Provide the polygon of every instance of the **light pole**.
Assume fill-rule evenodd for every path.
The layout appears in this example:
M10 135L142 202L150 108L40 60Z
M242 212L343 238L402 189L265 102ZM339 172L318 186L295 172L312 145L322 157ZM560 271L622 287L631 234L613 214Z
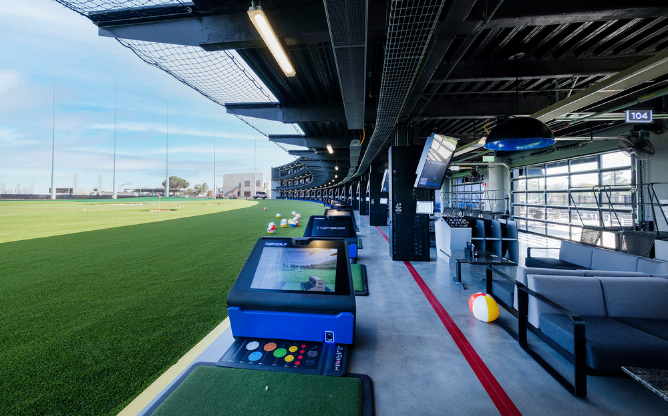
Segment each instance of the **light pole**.
M116 167L116 129L117 115L117 111L116 102L117 104L116 95L116 81L115 79L114 99L115 97L114 104L114 143L113 166L113 177L112 186L113 192L112 199L117 199L117 193L115 183L116 183L115 179ZM101 188L100 191L101 193Z
M168 133L169 125L169 105L167 100L167 122L166 143L166 176L165 189L164 196L166 199L169 195L169 191L170 187L168 169L168 147L169 131Z

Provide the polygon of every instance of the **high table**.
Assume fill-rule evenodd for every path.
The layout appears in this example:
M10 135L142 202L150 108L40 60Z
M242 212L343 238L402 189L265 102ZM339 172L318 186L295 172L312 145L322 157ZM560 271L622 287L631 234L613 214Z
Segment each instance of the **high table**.
M477 250L477 256L471 257L466 250L453 250L451 252L450 259L456 262L456 275L453 279L453 281L464 289L467 289L465 284L461 281L461 267L462 263L468 263L472 265L484 265L491 270L496 265L516 265L516 263L505 258L484 250Z

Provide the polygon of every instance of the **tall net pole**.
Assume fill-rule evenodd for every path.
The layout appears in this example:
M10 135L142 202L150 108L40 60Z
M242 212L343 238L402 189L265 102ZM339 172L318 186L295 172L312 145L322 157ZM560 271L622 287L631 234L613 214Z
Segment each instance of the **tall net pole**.
M214 150L213 155L213 188L214 200L217 196L216 183L216 128L216 124L214 121L214 125L213 146Z
M54 51L54 56L53 75L54 73L53 82L53 111L52 134L52 159L51 182L51 193L50 198L55 201L56 197L56 190L54 186L54 176L55 154L55 112L56 88L56 55Z
M256 182L256 159L257 143L257 139L254 139L254 165L253 172L254 176L253 181L253 190L254 188L253 196L256 195L257 195Z
M166 142L166 176L165 189L164 196L166 199L169 195L169 189L170 187L168 169L168 147L169 131L168 133L169 125L169 105L167 100L167 121Z
M113 165L112 194L113 192L112 199L117 199L116 178L116 142L117 138L116 134L117 126L117 100L116 83L115 79L114 98L114 146ZM100 191L101 193L101 186Z

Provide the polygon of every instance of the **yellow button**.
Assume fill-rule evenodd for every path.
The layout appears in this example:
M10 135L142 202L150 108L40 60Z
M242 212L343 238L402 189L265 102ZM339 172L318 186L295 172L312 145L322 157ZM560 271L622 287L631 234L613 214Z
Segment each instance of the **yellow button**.
M297 346L292 346L288 348L289 352L296 352L298 350Z
M288 356L284 356L286 357L284 358L286 362L292 362L294 360L294 356L292 355L286 355Z

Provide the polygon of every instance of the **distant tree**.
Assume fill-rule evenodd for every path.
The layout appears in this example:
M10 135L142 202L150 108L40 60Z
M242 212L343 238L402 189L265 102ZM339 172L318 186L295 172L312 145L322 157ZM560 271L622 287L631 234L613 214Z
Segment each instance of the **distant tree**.
M169 181L170 183L169 188L172 189L184 189L188 187L189 186L189 182L184 179L180 178L176 176L170 176ZM165 185L166 181L163 181L161 186L165 187Z
M209 186L205 183L201 184L197 184L192 187L193 188L188 189L184 192L187 196L192 197L196 197L202 195L208 195L209 191Z

